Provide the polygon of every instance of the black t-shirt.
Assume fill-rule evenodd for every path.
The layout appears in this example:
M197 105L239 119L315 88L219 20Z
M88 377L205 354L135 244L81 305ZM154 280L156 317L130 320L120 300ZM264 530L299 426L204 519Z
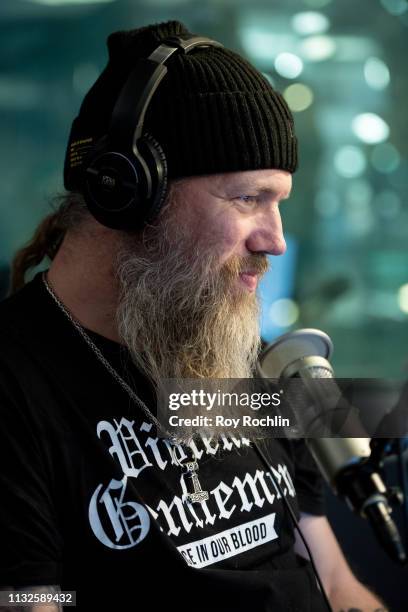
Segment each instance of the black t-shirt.
M295 510L323 515L322 485L319 474L303 442L274 439L263 445L270 464L269 471L246 439L230 438L218 442L201 438L195 444L201 487L209 493L209 501L192 505L185 502L186 483L167 440L157 437L154 427L92 351L50 296L38 275L25 288L0 304L0 584L18 586L60 584L63 590L76 590L78 609L144 610L150 608L181 612L188 611L317 611L325 609L310 564L294 554L294 529L275 482L279 482L285 496ZM152 395L147 384L132 365L126 348L91 332L92 338L111 364L152 409Z

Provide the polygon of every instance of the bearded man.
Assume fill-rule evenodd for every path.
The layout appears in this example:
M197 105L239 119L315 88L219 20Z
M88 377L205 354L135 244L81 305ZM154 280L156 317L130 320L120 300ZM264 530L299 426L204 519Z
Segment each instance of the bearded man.
M317 570L333 610L382 610L382 604L352 575L324 516L320 477L303 443L276 438L265 444L263 457L244 435L182 436L177 444L164 435L156 418L156 396L164 379L252 378L260 345L256 285L267 268L267 255L281 255L285 250L279 204L289 197L298 154L292 118L285 102L258 71L237 54L212 41L196 38L178 21L110 35L108 65L85 98L71 129L65 167L66 193L55 212L42 222L31 243L17 254L13 268L12 294L0 307L1 506L0 527L2 546L0 579L4 590L28 588L42 594L75 591L78 609L140 610L145 609L237 611L324 610L329 606L318 586L306 549L295 532L293 513L313 554ZM25 273L48 256L50 268L26 284ZM168 73L158 76L164 62ZM54 600L54 609L61 609L61 601Z

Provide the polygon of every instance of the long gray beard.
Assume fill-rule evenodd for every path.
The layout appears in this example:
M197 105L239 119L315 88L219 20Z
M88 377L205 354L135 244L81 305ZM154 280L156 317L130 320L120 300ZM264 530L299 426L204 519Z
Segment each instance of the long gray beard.
M122 291L117 316L120 337L124 341L137 365L155 384L162 378L244 378L251 377L259 350L260 338L258 319L258 304L253 294L233 296L229 282L218 272L218 277L212 272L213 264L211 256L205 262L202 255L186 259L181 245L176 245L166 256L157 261L152 261L131 252L122 252L119 273Z
M134 238L127 237L119 256L117 271L121 289L121 296L117 312L118 331L121 339L128 349L136 366L147 376L159 394L163 391L162 381L171 378L181 379L190 378L252 378L260 347L259 314L258 302L255 295L237 287L237 281L242 262L237 260L230 264L217 269L215 256L199 244L190 245L167 227L164 232L150 227L141 252L135 248ZM183 436L189 437L187 430Z

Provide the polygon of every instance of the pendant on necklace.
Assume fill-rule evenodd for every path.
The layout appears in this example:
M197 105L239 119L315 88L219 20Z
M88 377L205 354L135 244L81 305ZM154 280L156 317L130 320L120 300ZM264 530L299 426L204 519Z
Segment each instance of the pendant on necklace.
M191 503L201 503L209 499L209 495L208 491L204 491L198 478L197 473L199 466L194 454L192 454L192 460L181 461L177 456L175 445L172 448L172 452L175 463L181 467L183 471L184 480L186 483L186 478L191 483L192 491L186 493L184 500ZM176 441L174 444L177 445Z
M209 499L209 492L202 490L202 488L199 480L197 474L198 469L199 469L197 461L193 460L194 461L179 462L180 466L184 469L183 474L189 479L191 483L193 488L192 492L186 494L186 501L193 503L201 503Z

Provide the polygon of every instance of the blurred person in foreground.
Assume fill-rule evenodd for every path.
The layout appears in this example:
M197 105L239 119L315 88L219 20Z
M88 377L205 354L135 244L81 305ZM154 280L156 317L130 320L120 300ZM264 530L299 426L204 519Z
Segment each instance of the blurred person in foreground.
M78 609L140 609L246 611L327 610L305 549L294 528L282 495L294 508L333 610L374 612L384 610L382 602L353 576L324 515L321 478L303 442L279 438L262 441L270 466L264 466L245 430L208 437L198 427L193 436L182 428L177 441L167 438L157 424L157 393L164 378L252 378L260 346L256 285L267 269L267 255L279 256L286 251L278 205L289 197L298 157L292 116L283 98L252 65L235 53L220 46L200 46L187 53L176 53L166 61L168 72L149 103L143 125L146 155L151 144L167 162L168 185L145 217L140 211L129 212L129 226L114 228L84 194L88 161L106 152L116 106L129 77L139 58L146 58L162 44L193 36L181 23L174 21L109 36L109 63L87 95L72 126L65 167L66 192L57 209L42 222L31 241L14 259L11 296L0 305L1 508L0 513L1 556L0 577L2 588L36 587L39 592L76 591ZM25 274L48 257L52 264L28 283ZM189 489L192 472L199 479L203 495L194 500ZM121 130L129 118L119 117ZM140 214L139 227L131 216Z

